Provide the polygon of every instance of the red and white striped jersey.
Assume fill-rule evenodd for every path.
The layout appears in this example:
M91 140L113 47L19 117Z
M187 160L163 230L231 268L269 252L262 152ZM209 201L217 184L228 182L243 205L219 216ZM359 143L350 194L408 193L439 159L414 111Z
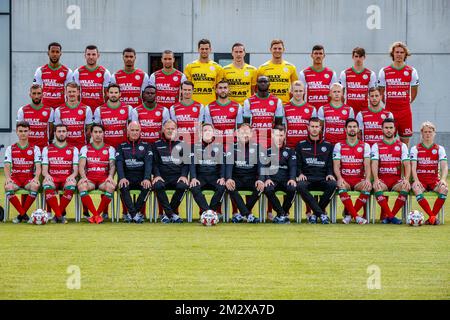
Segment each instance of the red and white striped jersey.
M286 142L288 147L295 149L297 143L306 139L309 133L307 128L311 117L316 117L317 115L316 109L311 105L305 102L300 105L295 104L291 98L291 101L284 105L284 114L286 121L287 130L286 137Z
M55 125L60 124L65 124L67 127L67 141L69 145L73 145L79 149L87 143L86 139L85 130L85 126L93 124L93 116L92 111L90 107L80 102L77 106L71 107L66 104L60 107L55 110Z
M170 74L166 74L164 70L162 69L151 74L149 80L149 84L155 86L157 89L156 94L156 98L157 104L162 106L168 108L175 104L179 102L180 87L183 82L187 80L186 76L180 71L175 69Z
M363 110L366 110L368 106L368 92L369 88L375 87L377 82L375 72L365 68L359 72L352 67L341 72L339 81L345 89L345 94L346 104L350 106L354 109L355 114L356 114Z
M161 138L162 125L171 118L168 109L158 104L153 108L148 108L144 103L140 105L133 110L134 116L133 118L137 118L141 126L141 139L149 143L153 143Z
M99 106L105 103L104 89L109 85L111 78L111 74L106 68L102 66L98 66L94 69L90 69L86 66L82 66L75 70L73 76L73 80L80 86L81 96L81 102L90 107L93 111Z
M41 149L48 145L49 136L49 123L54 123L54 111L51 107L43 105L36 106L31 104L22 107L18 110L17 121L27 121L30 125L29 139L30 143L37 146Z
M68 82L72 81L73 75L72 70L64 65L60 65L58 68L54 69L47 64L37 68L35 72L34 79L33 83L41 85L43 89L43 94L42 103L47 106L55 108L65 103L65 86Z
M149 80L148 74L140 69L135 69L132 73L128 73L123 70L119 70L111 76L111 83L115 83L119 85L121 90L121 94L120 101L125 104L135 107L142 104L141 95L142 92L148 84Z
M312 67L308 67L301 71L299 75L299 80L303 82L306 90L306 101L317 109L326 104L330 101L329 97L330 85L338 81L337 78L336 73L332 70L330 68L326 67L321 70L316 70Z
M335 106L331 103L329 103L319 108L318 113L318 118L324 122L324 126L323 130L324 134L324 139L334 145L339 142L346 142L345 123L348 118L354 118L354 114L353 110L350 106L343 104L338 107Z

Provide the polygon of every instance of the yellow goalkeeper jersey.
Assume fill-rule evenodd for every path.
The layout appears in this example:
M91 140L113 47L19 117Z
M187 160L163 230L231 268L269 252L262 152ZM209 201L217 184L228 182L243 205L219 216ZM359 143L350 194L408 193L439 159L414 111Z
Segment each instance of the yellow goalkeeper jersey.
M281 64L275 64L270 60L258 67L258 77L263 75L268 77L270 82L270 87L269 89L270 93L276 96L281 99L283 103L288 103L290 100L290 88L292 83L298 79L297 71L295 65L292 64L284 60Z
M216 100L215 86L223 77L223 68L217 63L211 60L207 63L202 63L198 59L187 65L184 71L186 78L194 83L193 97L192 98L203 105L206 105Z
M232 63L223 68L224 74L223 78L229 83L229 87L230 91L229 95L230 99L242 105L243 105L244 101L252 95L252 88L255 88L257 77L257 68L248 64L244 64L243 69L235 67Z

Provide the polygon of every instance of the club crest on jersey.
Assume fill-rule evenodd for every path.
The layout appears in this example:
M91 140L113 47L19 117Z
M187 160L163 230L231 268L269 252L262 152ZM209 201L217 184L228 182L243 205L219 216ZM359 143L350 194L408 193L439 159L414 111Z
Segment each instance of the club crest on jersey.
M178 76L174 76L173 79L173 81L178 81L179 77L178 79Z
M73 152L70 150L66 150L66 154L69 155Z
M143 146L139 146L138 150L139 149L141 151L145 150L144 149L144 147Z
M397 145L395 148L396 151L399 151L400 149L399 145L398 147Z
M357 150L358 152L362 152L362 148L360 147L358 147Z
M198 108L197 110L197 107L193 107L192 111L193 109L193 112L197 112Z
M244 76L247 76L245 77L249 76L249 72L247 71L245 71L244 74Z
M107 150L103 150L103 152L101 152L105 155L109 153L108 152Z
M386 118L386 115L382 114L381 117L383 120Z
M27 153L28 155L32 155L33 153L33 151L32 150L28 150Z
M125 114L125 110L121 109L123 110L120 110L120 114Z
M59 75L61 78L65 77L65 73L64 72L60 72Z
M103 77L102 76L102 73L99 72L95 75L99 78Z
M404 75L407 76L409 76L409 72L408 71L404 71Z
M432 154L437 154L437 150L435 149L433 149L432 152Z
M327 151L327 147L323 146L321 149L322 153L323 152Z
M284 66L283 71L287 73L289 71L287 67L285 67Z
M363 80L364 78L366 80L368 77L365 73L363 76Z
M309 113L309 109L305 108L304 111L305 113Z
M140 75L136 75L135 78L136 80L140 80L141 79Z
M215 71L215 67L214 66L210 66L210 70L213 71Z
M42 114L43 116L47 116L48 114L48 112L47 111L43 111Z
M274 105L274 101L270 100L272 101L269 101L269 103L272 107Z
M160 110L159 112L158 110L155 114L156 116L160 116L161 114Z
M345 115L347 114L347 111L346 110L342 110L342 114Z
M326 74L323 76L327 79L330 77L328 76L330 75Z
M284 151L283 154L284 157L287 157L288 156L288 152L286 151Z
M230 112L234 112L236 110L232 107L230 107L229 110Z

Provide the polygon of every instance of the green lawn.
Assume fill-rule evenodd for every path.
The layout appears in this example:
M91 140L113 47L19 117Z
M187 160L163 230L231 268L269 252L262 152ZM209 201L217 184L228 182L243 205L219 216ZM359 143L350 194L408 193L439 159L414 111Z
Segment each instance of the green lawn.
M105 223L101 225L77 224L71 221L68 225L50 225L43 226L0 224L0 299L450 299L450 224L415 228L403 225L309 225L305 224L275 225L271 224L249 225L220 224L216 227L206 228L198 224L166 225L157 224L131 225ZM68 289L67 282L73 276L67 272L69 266L78 266L81 273L81 289ZM379 268L381 289L369 289L367 283L372 274L370 265ZM5 198L2 190L0 200Z

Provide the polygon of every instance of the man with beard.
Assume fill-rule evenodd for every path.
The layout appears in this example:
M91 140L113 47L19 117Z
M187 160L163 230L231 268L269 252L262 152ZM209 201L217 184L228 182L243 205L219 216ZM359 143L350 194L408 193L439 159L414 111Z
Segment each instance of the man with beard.
M43 150L42 155L42 173L44 177L43 184L46 201L50 208L54 211L55 215L53 219L54 223L67 223L65 215L65 210L72 198L76 187L78 172L78 160L79 156L77 148L67 143L66 139L68 134L67 126L63 124L59 124L55 126L55 141ZM58 205L57 192L61 190L65 191Z
M60 58L62 54L62 47L59 43L53 42L48 45L48 53L49 60L48 64L37 68L35 72L33 83L41 86L43 90L43 94L42 103L46 106L54 108L63 105L65 101L64 92L65 85L72 80L73 74L71 69L60 63Z
M370 147L369 144L363 142L358 139L359 128L358 123L355 119L350 118L346 120L345 126L345 130L347 138L345 142L339 142L334 146L333 157L333 162L334 172L337 179L338 194L347 211L351 215L345 215L342 223L349 224L353 218L359 224L366 224L367 220L358 215L358 211L365 206L370 195L371 187ZM351 190L361 191L359 197L354 206L350 197L347 192Z
M388 118L382 122L383 140L374 144L371 149L372 171L374 181L373 184L376 199L382 209L382 211L386 216L381 219L383 224L401 224L403 221L395 217L398 212L404 205L411 187L409 182L411 173L410 163L407 145L395 137L396 129L394 119ZM399 192L392 211L389 207L388 201L382 193L389 190Z
M42 103L42 88L39 84L34 84L30 87L30 91L29 95L31 99L31 103L19 109L17 115L17 121L20 122L26 121L29 125L29 137L28 139L30 143L37 146L42 150L52 139L54 116L54 110L48 106Z

